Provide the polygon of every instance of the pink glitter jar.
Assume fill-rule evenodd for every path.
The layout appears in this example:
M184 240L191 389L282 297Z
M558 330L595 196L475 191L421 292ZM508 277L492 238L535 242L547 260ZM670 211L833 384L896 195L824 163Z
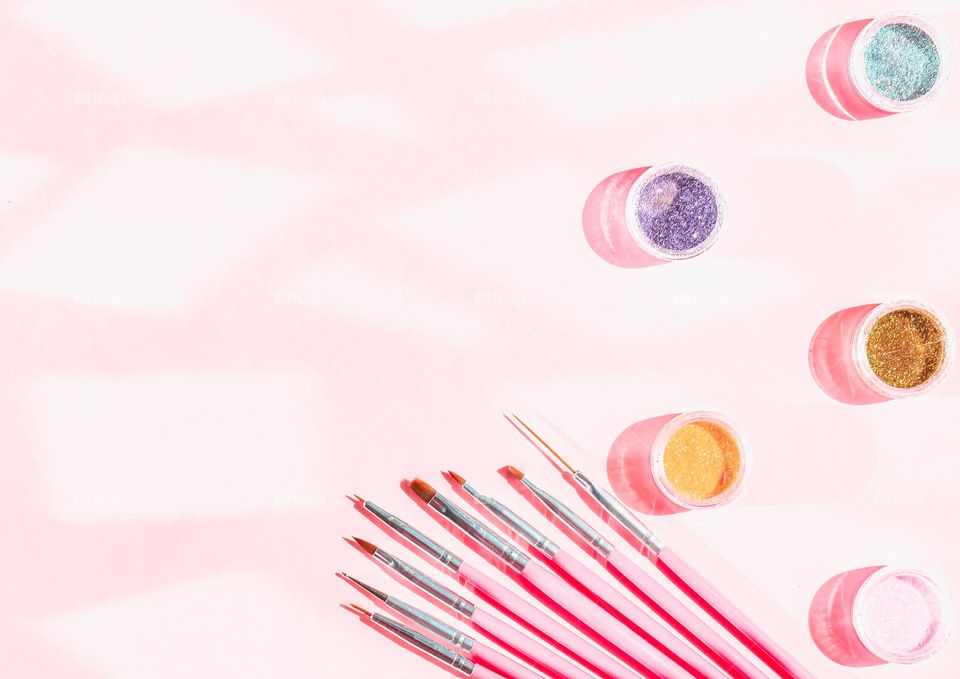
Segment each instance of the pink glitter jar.
M886 567L876 571L865 580L855 595L852 608L852 625L859 639L870 653L885 662L904 664L915 663L931 656L942 648L950 634L953 624L953 609L949 598L933 578L919 571Z

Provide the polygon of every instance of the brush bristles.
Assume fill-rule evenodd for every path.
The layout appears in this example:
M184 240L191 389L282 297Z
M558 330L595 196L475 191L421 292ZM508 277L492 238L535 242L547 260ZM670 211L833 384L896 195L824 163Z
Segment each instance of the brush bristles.
M341 575L356 585L382 601L387 601L388 595L381 591L343 572Z
M425 503L429 503L436 494L436 490L431 485L416 477L411 484L411 488L416 495Z
M565 467L572 473L576 474L577 470L571 465L555 450L528 425L520 418L516 414L511 413L512 417L518 422L541 444L555 457L557 461Z
M461 486L466 484L466 479L451 470L448 470L448 474Z
M349 608L361 615L368 616L366 617L371 617L372 615L369 611L355 604L349 604Z
M378 550L377 546L369 542L359 538L353 536L353 538L358 545L370 554L372 555Z
M353 498L355 502L361 504L361 505L365 503L365 499L358 495L354 495Z
M511 475L518 479L522 479L526 475L515 467L509 465L505 468Z

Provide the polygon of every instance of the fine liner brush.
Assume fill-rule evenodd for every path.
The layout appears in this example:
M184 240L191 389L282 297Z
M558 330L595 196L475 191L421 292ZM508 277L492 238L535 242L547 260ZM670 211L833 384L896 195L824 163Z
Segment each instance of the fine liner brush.
M700 606L748 646L756 656L781 676L790 679L814 679L813 675L735 605L710 584L703 576L667 546L628 509L613 496L570 465L531 428L514 414L514 419L539 442L572 474L572 478L592 496L608 512L645 545L648 558L670 579L680 584L682 589Z
M524 473L509 465L506 469L540 500L544 506L579 535L617 571L652 603L655 610L661 611L686 638L710 655L725 669L732 668L742 676L751 679L768 679L765 675L729 643L689 609L676 597L649 575L622 551L618 550L596 530L566 505L536 485Z
M726 679L726 675L715 667L712 663L686 644L636 604L570 554L562 550L543 534L498 500L480 493L460 475L449 470L450 475L465 491L543 555L549 559L593 596L595 600L604 601L621 615L629 620L656 644L663 648L669 655L696 674L711 679Z
M485 666L499 673L508 679L544 679L542 675L531 670L516 661L421 610L391 596L344 573L340 574L381 601L387 606L452 645L456 649L460 649L465 656L479 665Z
M355 604L350 604L350 608L357 613L370 618L373 622L390 631L415 648L423 651L466 676L476 679L507 679L500 674L475 663L462 655L400 623L378 613L372 613Z
M602 675L616 679L638 679L638 675L527 601L460 558L405 522L369 501L364 501L363 506L398 533L419 547L477 590L531 628L542 638L568 655L594 668ZM476 621L481 620L485 627L493 623L493 618L479 610L468 613L473 605L457 599L451 605ZM552 654L546 658L537 658L543 666L573 679L582 679L586 676L584 672L577 673L557 666ZM398 570L390 561L399 561L370 544L358 540L358 544L375 557Z
M507 541L487 526L467 513L424 481L418 478L411 483L412 490L430 507L449 520L517 571L525 580L595 632L609 644L617 648L645 668L649 674L664 679L688 679L691 675L644 639L632 634L616 618L545 567L534 561L525 553Z
M469 619L472 625L529 660L534 666L548 671L565 679L593 679L593 677L516 629L468 601L463 599L451 590L395 556L362 539L354 538L357 544L379 561L401 575L414 585L424 591L438 601Z

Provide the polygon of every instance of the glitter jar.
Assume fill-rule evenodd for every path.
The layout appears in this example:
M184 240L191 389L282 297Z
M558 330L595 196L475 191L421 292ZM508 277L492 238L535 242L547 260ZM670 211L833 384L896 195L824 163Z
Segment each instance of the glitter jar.
M944 589L929 574L910 569L884 567L871 574L863 583L855 595L852 606L852 625L860 641L869 652L884 662L903 664L915 663L930 657L944 646L953 628L953 606Z
M809 625L814 642L825 655L837 663L850 667L868 667L887 663L910 664L929 658L944 646L954 628L954 609L949 596L935 578L916 569L873 566L840 573L826 582L815 594L809 611Z
M750 469L750 451L744 438L728 419L716 413L701 411L677 415L666 422L653 439L650 455L651 474L659 491L674 504L686 509L701 509L715 507L729 503L742 491Z
M839 118L858 120L877 118L913 110L925 104L939 92L949 75L951 67L951 53L942 32L927 18L908 12L892 12L876 18L849 22L835 27L824 33L814 45L807 59L807 85L820 107Z
M625 171L608 177L591 192L584 209L583 226L588 242L597 254L613 264L626 267L644 267L675 260L688 259L702 254L716 242L725 214L725 201L715 181L700 170L684 164L671 163Z
M954 340L950 328L934 310L917 302L901 301L876 305L862 320L856 332L853 344L853 362L859 376L868 387L881 396L889 398L901 398L925 393L941 382L952 366L954 355Z
M950 68L950 56L948 47L940 32L929 19L913 13L893 12L874 19L862 29L853 44L850 56L849 68L851 79L859 94L873 106L885 112L896 113L913 110L923 105L937 94L948 77Z

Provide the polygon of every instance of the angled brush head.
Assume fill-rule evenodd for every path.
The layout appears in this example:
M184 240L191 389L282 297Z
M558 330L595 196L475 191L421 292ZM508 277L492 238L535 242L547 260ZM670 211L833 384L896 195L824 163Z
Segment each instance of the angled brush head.
M411 483L411 487L413 491L423 502L428 503L431 501L436 494L436 490L430 485L419 478L415 478Z
M372 555L378 550L377 546L369 542L354 536L353 538L358 545L370 554Z
M353 495L352 498L355 502L361 504L361 505L365 503L365 499L358 495Z
M360 615L370 617L372 616L371 612L370 612L356 604L349 604L348 607L352 610Z
M341 571L340 575L349 580L382 601L387 601L388 595L377 589Z
M515 414L511 412L511 416L528 432L554 456L558 462L568 469L572 473L576 474L577 470L572 467L568 462L529 426L519 417Z
M452 470L448 470L448 474L460 485L463 486L466 482L465 478L461 476Z
M525 475L524 473L515 467L508 465L505 469L513 476L518 479L523 479Z

